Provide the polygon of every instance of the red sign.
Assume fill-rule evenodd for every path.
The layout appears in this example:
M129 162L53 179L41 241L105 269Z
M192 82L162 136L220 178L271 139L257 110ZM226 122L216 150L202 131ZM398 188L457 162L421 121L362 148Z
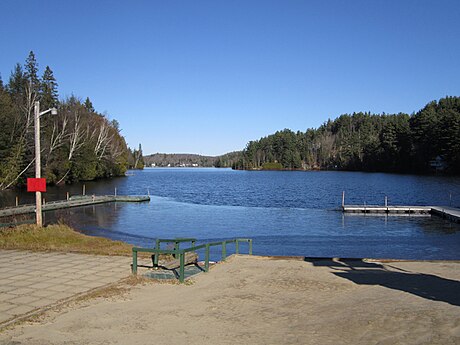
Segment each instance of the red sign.
M27 178L27 191L30 192L46 192L46 179L44 178Z

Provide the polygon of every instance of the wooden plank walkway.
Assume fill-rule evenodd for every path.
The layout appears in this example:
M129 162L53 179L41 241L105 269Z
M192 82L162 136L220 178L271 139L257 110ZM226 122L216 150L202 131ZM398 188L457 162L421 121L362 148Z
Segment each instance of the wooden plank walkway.
M74 196L66 200L61 200L49 202L42 205L42 210L45 211L90 205L113 202L139 202L150 201L150 196L128 196L122 195L118 196L112 195L106 195L104 196ZM16 215L34 213L35 211L35 204L28 204L26 205L22 205L0 209L0 217L3 217Z
M439 216L456 222L460 222L460 209L451 207L443 206L389 206L367 205L344 205L341 210L345 213L353 213L376 214L386 213L389 214L429 214Z

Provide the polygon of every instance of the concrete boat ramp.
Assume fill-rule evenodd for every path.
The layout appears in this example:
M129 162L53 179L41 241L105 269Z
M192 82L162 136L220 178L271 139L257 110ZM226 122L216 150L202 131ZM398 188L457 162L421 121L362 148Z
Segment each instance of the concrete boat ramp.
M345 213L381 214L427 214L439 216L450 220L456 222L460 222L460 209L446 206L389 206L367 205L343 205L341 210Z
M62 200L47 202L42 205L42 211L48 211L73 207L83 206L113 202L139 202L150 201L150 196L135 196L113 195L104 195L102 196L90 195L71 196L68 200ZM35 213L35 204L28 204L26 205L21 205L13 207L9 207L0 209L0 217L4 217L17 215Z

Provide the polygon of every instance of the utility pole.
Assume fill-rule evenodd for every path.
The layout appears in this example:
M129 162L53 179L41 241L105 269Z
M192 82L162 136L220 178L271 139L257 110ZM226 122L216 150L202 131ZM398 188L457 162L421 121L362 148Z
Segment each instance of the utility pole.
M38 101L34 105L34 121L35 143L35 178L41 178L41 164L40 131L40 105ZM37 226L42 227L42 208L41 191L36 191L36 222Z
M41 159L40 136L40 116L41 116L49 112L53 115L57 115L57 108L51 108L45 111L40 112L40 104L37 100L34 104L34 119L35 153L35 178L40 180L41 176ZM37 226L41 227L43 226L42 211L42 199L40 187L35 190L36 196L36 222ZM42 190L46 190L46 181L45 184L45 188Z

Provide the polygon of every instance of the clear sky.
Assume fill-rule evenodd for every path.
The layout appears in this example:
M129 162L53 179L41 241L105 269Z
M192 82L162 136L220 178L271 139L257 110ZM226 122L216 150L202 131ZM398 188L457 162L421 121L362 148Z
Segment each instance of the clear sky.
M58 82L61 98L73 94L84 99L89 96L98 112L107 112L109 118L118 120L129 145L135 147L142 142L144 154L159 152L193 153L215 155L244 148L247 142L286 128L305 131L341 114L357 111L413 113L430 101L449 95L460 96L460 1L391 0L335 1L282 0L278 1L232 0L137 1L115 0L43 1L0 0L0 72L5 83L16 62L24 63L30 50L35 51L41 74L47 64L51 67Z

